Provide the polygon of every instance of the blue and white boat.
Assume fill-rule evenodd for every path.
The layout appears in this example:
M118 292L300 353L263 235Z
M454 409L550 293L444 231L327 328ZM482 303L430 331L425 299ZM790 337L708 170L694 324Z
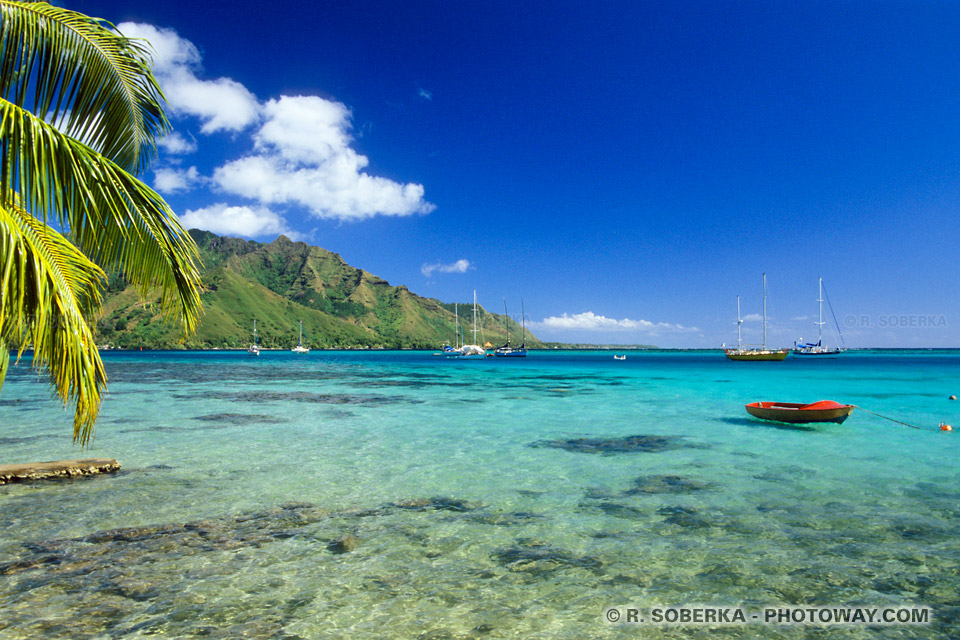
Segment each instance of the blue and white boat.
M822 305L824 300L823 291L822 276L819 280L819 294L818 298L819 312L817 324L818 328L818 339L816 343L808 342L809 343L797 342L794 345L793 354L799 356L813 356L825 358L837 358L842 351L841 347L828 347L823 344L822 333L822 326L827 323L823 320ZM842 334L834 316L837 332L842 342ZM830 305L831 314L833 314L832 305Z
M522 310L521 316L522 324L522 335L521 344L518 348L511 347L509 336L509 328L507 325L507 339L506 344L494 350L494 357L527 357L527 351L525 345L525 321L523 307L523 303L521 300ZM509 318L506 306L506 302L504 299L505 316Z

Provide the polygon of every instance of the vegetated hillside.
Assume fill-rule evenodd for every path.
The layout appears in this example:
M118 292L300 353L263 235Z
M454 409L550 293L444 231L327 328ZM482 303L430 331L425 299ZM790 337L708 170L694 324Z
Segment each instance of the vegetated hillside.
M383 279L347 264L338 254L281 236L267 244L220 236L205 231L190 230L201 254L204 315L196 334L181 344L179 326L162 320L155 306L156 298L141 302L134 288L114 276L109 283L98 328L98 344L124 348L240 348L251 344L254 318L257 322L259 342L263 347L290 348L297 343L299 321L303 321L303 343L312 348L436 348L455 339L454 304L418 296L404 286L392 286ZM513 321L478 308L483 340L498 346L505 342L509 330L512 343L520 342L521 326ZM542 344L527 330L526 343L532 347ZM469 305L460 303L461 317L473 315ZM460 327L469 338L468 326Z

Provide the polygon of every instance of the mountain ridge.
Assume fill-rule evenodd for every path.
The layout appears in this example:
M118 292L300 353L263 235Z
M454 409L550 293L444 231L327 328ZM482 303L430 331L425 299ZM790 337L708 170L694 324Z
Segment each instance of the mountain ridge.
M179 326L161 318L153 295L142 301L134 288L115 275L110 278L104 298L103 314L97 325L97 344L123 348L244 348L252 342L253 319L257 320L259 343L266 348L288 348L297 343L299 321L303 320L304 344L312 348L437 348L456 339L454 305L413 293L406 285L392 286L387 280L349 264L338 253L281 236L269 243L218 235L195 229L188 231L200 250L204 313L196 333L181 343ZM507 341L508 334L514 345L520 341L521 325L502 315L489 313L478 304L478 317L484 340L498 346ZM533 347L543 344L528 330L524 335L527 345Z

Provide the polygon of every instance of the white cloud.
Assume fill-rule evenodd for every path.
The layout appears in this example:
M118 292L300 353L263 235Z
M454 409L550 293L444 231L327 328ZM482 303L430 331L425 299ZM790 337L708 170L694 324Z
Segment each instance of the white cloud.
M645 320L634 320L626 318L618 320L595 314L591 310L580 314L569 315L565 313L560 316L547 317L543 321L531 324L550 330L606 331L638 331L652 333L663 331L680 332L696 332L700 330L695 327L686 327L681 325L661 322L655 323Z
M181 223L188 229L195 228L204 229L220 235L236 235L250 237L278 234L284 234L294 240L300 239L302 235L288 228L286 221L279 215L265 208L254 208L243 206L229 206L223 203L218 203L205 208L190 210L180 217Z
M434 272L445 273L465 273L474 266L466 259L460 259L453 263L445 264L441 263L431 264L422 264L421 271L425 277L430 277Z
M420 88L418 92L419 97L420 97L426 100L431 101L433 96L432 97L432 93L422 88Z
M762 322L763 318L762 314L752 313L742 317L743 322Z
M166 95L172 114L197 116L202 122L201 132L208 134L223 130L238 132L258 122L262 125L252 134L252 153L213 169L212 183L226 193L255 200L265 212L271 205L290 204L304 207L316 218L355 222L377 216L404 216L429 213L437 207L424 199L424 186L414 183L401 183L364 172L370 161L352 148L352 114L344 104L314 96L282 96L261 105L254 94L232 79L203 80L199 78L201 57L198 48L171 29L160 29L151 25L126 22L118 25L118 30L127 36L145 38L155 50L154 72ZM170 170L157 171L157 180L172 192L206 180L196 179L191 182L188 175ZM187 140L173 134L165 144L171 154L195 150Z
M197 150L197 145L195 141L191 139L189 140L176 132L172 132L157 140L158 146L169 154L176 155L183 155L192 153Z
M154 50L154 72L174 113L198 116L203 122L201 132L212 133L220 130L239 131L257 121L259 117L259 106L256 97L240 83L228 78L220 78L211 81L199 79L196 74L200 69L201 56L197 48L189 41L179 37L173 29L160 29L148 24L125 22L117 25L117 30L127 36L147 39Z
M351 112L344 104L313 96L282 96L281 98L268 101L263 109L265 122L254 137L258 149L267 152L273 151L288 160L319 164L346 152L356 155L348 146L350 142ZM363 158L361 166L366 165L366 158Z
M257 200L263 204L293 203L305 207L317 218L357 221L379 215L404 216L433 211L436 205L424 201L424 186L412 183L402 184L361 171L370 161L349 147L350 112L344 105L314 96L285 97L267 102L264 108L265 123L254 137L258 154L239 159L215 169L213 179L226 192Z
M185 191L205 180L199 174L196 166L192 166L187 169L163 168L158 168L154 170L154 186L160 193L175 193Z

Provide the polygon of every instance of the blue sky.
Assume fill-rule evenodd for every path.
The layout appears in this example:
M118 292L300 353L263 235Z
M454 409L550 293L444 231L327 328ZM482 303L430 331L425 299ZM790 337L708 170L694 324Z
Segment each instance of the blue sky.
M950 2L580 2L436 1L303 3L274 8L242 2L161 3L97 1L65 5L115 22L125 33L151 38L175 129L146 176L188 225L269 242L281 232L337 252L354 265L429 297L467 302L475 289L486 308L518 314L521 296L536 332L542 339L710 347L736 341L736 295L742 295L745 341L759 341L760 273L768 273L769 342L779 347L816 334L817 276L823 277L848 346L960 346L957 210L960 197L960 5Z

